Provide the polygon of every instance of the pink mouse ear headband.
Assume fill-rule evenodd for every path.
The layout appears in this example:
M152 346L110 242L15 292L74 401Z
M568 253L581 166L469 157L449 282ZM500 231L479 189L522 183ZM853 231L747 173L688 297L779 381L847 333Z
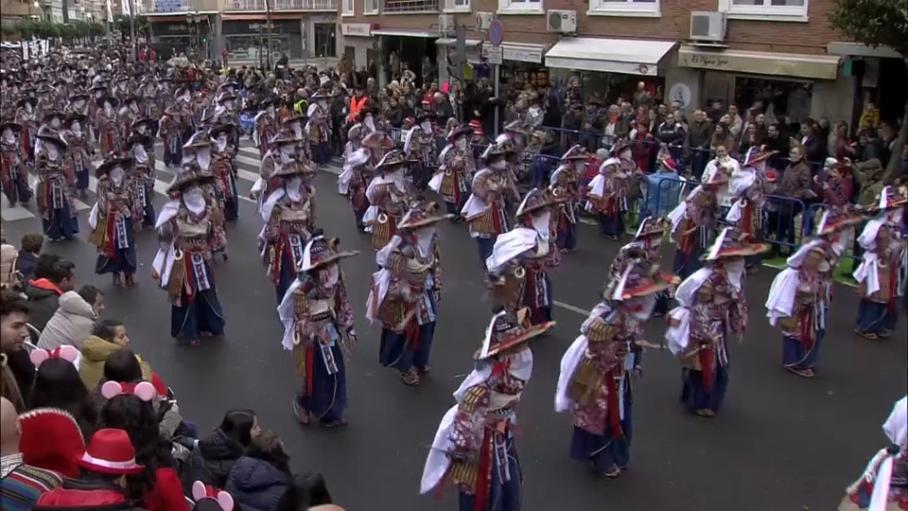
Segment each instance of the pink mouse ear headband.
M151 383L144 381L137 383L139 384L123 383L112 381L106 381L101 388L101 393L104 398L109 400L121 394L134 395L144 402L148 402L154 399L157 395L155 388Z
M32 363L38 368L46 361L52 359L62 359L74 364L79 356L79 351L74 347L69 345L65 345L51 351L40 348L34 350L30 353L29 357Z
M208 499L216 501L222 511L233 511L234 507L234 502L233 498L228 492L214 488L214 486L206 485L200 481L195 481L192 486L192 494L193 500L197 503L203 500Z

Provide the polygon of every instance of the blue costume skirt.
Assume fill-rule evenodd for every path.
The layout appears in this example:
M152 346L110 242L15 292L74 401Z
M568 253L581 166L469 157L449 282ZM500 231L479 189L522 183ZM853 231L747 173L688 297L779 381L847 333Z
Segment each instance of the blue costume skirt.
M278 281L276 285L276 293L277 303L280 304L287 290L293 283L297 276L296 267L291 256L287 250L282 251L281 260L280 273Z
M600 213L598 217L601 233L607 236L619 237L624 234L625 228L623 215L622 211L617 213L609 215Z
M495 241L497 236L492 238L476 237L475 239L477 243L480 260L482 265L485 266L487 258L492 254Z
M224 197L224 216L226 220L234 220L238 219L239 207L239 197L237 188L236 179L232 172L229 175L229 182L232 192L232 197Z
M330 349L336 362L338 371L334 374L328 374L323 356L317 348L312 350L312 364L307 363L306 370L307 378L311 378L311 390L308 379L304 384L302 391L297 397L299 406L323 422L342 420L348 403L347 399L346 376L344 360L339 344L335 343Z
M547 272L542 272L544 285L545 301L548 305L537 305L529 288L525 288L523 298L523 305L527 306L530 310L530 319L532 324L539 324L552 321L552 289L550 277Z
M575 250L577 243L577 224L575 223L564 221L559 227L556 239L556 245L559 250Z
M144 184L145 189L146 203L143 209L143 225L151 227L155 226L156 216L154 205L152 199L154 196L155 192L152 185L147 180Z
M131 218L124 218L125 229L128 248L118 248L113 257L109 257L104 253L98 254L95 270L97 274L113 273L116 274L122 273L131 274L135 273L137 267L135 245L135 239L133 226Z
M490 486L486 505L480 509L484 511L520 511L522 507L522 474L516 450L516 444L509 428L508 430L506 442L507 460L507 473L510 479L504 480L501 475L504 463L499 463L498 458L491 451L490 472ZM475 495L461 490L459 494L459 511L476 511ZM484 442L490 442L490 438L485 438Z
M586 463L591 462L596 471L609 472L616 468L624 469L630 464L630 447L632 436L632 395L630 385L625 385L624 400L624 417L621 421L622 435L617 435L606 419L605 429L602 434L594 434L574 426L570 447L570 457L575 460Z
M321 143L311 143L310 146L311 146L312 158L317 164L325 164L331 160L331 150L330 146L328 142L323 142Z
M856 323L856 330L861 333L865 334L869 333L887 335L895 328L897 321L897 307L889 309L888 304L875 302L865 299L861 299L859 305Z
M16 203L20 203L26 206L32 197L32 192L28 185L27 180L22 178L21 174L15 179L11 179L10 182L11 185L8 190L5 186L3 192L7 197L11 205L15 205ZM19 166L18 173L27 172L24 164Z
M76 182L75 186L77 190L87 190L89 186L89 172L88 168L83 166L83 169L75 171Z
M414 367L421 369L428 367L430 354L436 322L433 321L419 326L419 338L417 343L408 343L404 333L398 333L388 329L382 329L379 357L382 366L395 368L404 373Z
M209 283L210 289L195 292L191 300L187 297L185 286L181 295L180 306L172 304L171 331L171 336L180 339L198 339L204 333L213 336L223 336L225 323L223 312L216 291L214 275L209 264L205 262L205 269Z
M70 215L70 202L64 198L61 208L50 209L50 219L42 219L42 223L44 234L51 239L58 240L64 238L71 241L79 231L78 217Z
M799 340L783 335L783 365L786 367L801 370L812 369L816 366L821 345L822 337L821 332L825 335L825 331L816 332L816 338L814 341L813 346L809 349Z
M690 412L707 409L717 413L721 408L727 391L729 380L728 367L718 365L714 370L713 380L711 388L707 390L704 385L702 372L686 368L682 370L682 378L683 384L681 400Z

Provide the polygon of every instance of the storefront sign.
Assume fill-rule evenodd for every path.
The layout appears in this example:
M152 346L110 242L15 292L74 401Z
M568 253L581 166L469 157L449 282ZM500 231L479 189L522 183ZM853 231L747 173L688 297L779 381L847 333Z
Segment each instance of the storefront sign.
M242 21L226 20L222 22L222 30L224 34L238 34L265 33L269 31L268 25L268 21ZM301 33L301 25L299 20L273 20L271 24L270 32L275 34L286 33L292 33L294 34Z
M371 37L372 25L368 23L343 23L341 26L343 35L348 36Z
M524 62L541 64L543 56L543 47L535 47L504 43L499 48L502 52L502 60L507 61ZM483 45L483 52L488 55L488 49L494 47L487 43Z
M834 56L765 52L738 50L706 51L690 46L682 46L678 53L679 66L720 71L782 76L794 78L824 79L833 80L837 78L839 58Z

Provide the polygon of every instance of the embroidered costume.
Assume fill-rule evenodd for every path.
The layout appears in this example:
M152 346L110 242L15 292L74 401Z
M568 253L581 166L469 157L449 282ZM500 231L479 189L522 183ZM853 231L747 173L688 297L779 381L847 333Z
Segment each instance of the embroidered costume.
M589 155L583 147L576 145L567 150L561 158L561 165L551 174L549 188L560 203L557 208L555 222L557 235L555 243L558 249L563 252L567 252L575 250L577 242L577 223L576 210L580 195L580 191L578 187L579 178L583 175Z
M397 232L397 224L405 213L411 200L411 184L405 180L406 169L414 161L406 159L400 150L392 150L385 155L375 168L377 175L370 182L366 191L366 196L370 205L363 217L363 223L371 233L373 249L379 250L386 246L391 239Z
M27 164L28 156L21 143L23 127L19 124L11 122L0 123L0 185L12 208L18 203L27 206L32 197L32 193L29 187L28 180Z
M96 274L112 273L115 286L120 284L121 274L125 275L126 285L131 286L135 284L134 276L137 266L134 227L134 220L142 217L136 217L134 205L135 197L130 176L134 163L133 159L112 157L102 163L97 170L98 183L96 191L97 201L90 214L89 223L92 228L91 241L97 247L98 257L95 269Z
M469 142L473 132L468 125L455 125L446 136L447 144L438 156L439 165L438 171L428 183L428 187L441 195L446 205L448 213L454 215L459 221L464 204L469 196L473 177L476 173L476 163Z
M505 205L506 198L517 194L507 176L508 159L514 152L513 146L509 143L503 144L490 144L481 157L485 166L473 176L471 187L472 192L460 212L465 221L469 224L470 235L477 241L480 259L484 263L491 254L497 237L509 229Z
M79 231L77 214L72 198L70 183L65 171L67 143L60 137L58 130L43 125L38 133L35 152L36 166L39 179L36 192L36 202L41 215L44 234L52 240L73 239Z

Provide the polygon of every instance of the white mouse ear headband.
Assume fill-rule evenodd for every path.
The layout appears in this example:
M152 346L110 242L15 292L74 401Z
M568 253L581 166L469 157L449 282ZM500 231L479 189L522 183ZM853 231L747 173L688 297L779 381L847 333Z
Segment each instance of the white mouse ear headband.
M32 351L29 356L32 363L38 368L46 361L50 359L62 359L74 364L79 356L79 351L74 347L69 345L65 345L52 351L39 348Z
M148 402L154 399L157 395L155 388L151 383L144 381L137 383L139 384L122 383L114 381L106 381L101 388L101 393L104 398L108 400L122 394L129 394L134 395L144 402Z
M216 501L222 511L233 511L234 507L234 502L233 498L228 492L206 485L200 481L195 481L192 486L192 494L193 500L197 503L203 500L208 499Z

